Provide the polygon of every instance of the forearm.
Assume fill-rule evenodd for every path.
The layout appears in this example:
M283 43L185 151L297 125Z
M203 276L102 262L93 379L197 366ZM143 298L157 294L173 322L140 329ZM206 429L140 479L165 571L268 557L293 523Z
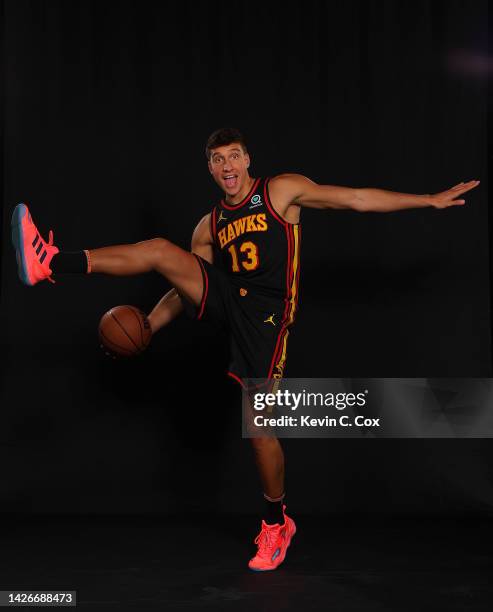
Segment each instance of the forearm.
M153 334L166 325L179 315L183 309L182 301L175 288L173 288L159 301L148 316L152 331Z
M429 194L419 195L402 193L373 188L356 189L356 198L353 207L356 210L363 212L388 212L406 209L428 207L433 205Z

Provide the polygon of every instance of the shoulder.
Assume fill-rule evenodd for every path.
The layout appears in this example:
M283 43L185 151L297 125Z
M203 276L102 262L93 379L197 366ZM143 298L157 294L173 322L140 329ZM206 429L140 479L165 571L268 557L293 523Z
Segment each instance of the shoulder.
M304 192L306 184L311 181L302 175L294 173L284 173L272 177L268 183L270 200L275 210L287 221L291 223L295 223L299 222L300 206L298 199Z
M308 183L313 183L308 178L300 174L292 173L283 173L272 178L269 183L269 190L274 192L283 200L287 199L290 204L296 204L296 200L304 191Z
M284 187L302 182L308 180L303 175L296 173L283 173L272 177L269 182L269 185L275 185L279 187Z
M203 216L197 224L194 230L193 234L196 239L208 240L212 240L211 227L211 221L212 211Z
M197 227L205 225L208 225L210 222L212 214L214 210L214 209L210 212L209 212L203 216L200 220L197 225Z

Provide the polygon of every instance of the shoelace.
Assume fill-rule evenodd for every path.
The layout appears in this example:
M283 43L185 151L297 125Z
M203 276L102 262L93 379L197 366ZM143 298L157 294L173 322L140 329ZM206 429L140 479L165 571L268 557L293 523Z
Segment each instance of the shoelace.
M278 530L271 529L263 527L261 531L257 536L253 542L258 545L258 549L257 556L270 558L272 555L272 551L275 546L275 540L274 536L278 534Z

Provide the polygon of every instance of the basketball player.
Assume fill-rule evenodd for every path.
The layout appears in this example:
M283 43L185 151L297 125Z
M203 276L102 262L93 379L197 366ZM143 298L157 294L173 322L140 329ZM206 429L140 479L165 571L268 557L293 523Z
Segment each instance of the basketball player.
M225 128L214 132L207 141L206 152L210 174L224 193L224 197L197 225L192 235L191 253L183 250L164 237L131 244L72 252L60 251L54 244L51 230L48 243L40 235L25 204L19 204L13 213L12 234L17 254L19 276L25 284L32 285L61 273L132 275L155 271L163 275L174 288L165 295L148 316L154 333L174 319L188 305L192 305L198 319L209 318L225 325L229 331L231 360L228 374L244 386L250 378L281 379L285 367L289 331L294 320L298 298L299 264L301 230L299 220L301 207L383 212L422 207L444 208L465 203L461 196L478 185L479 181L463 182L443 192L431 195L415 195L370 188L352 188L317 184L302 175L284 174L270 178L254 178L249 175L250 157L243 137L237 129ZM260 532L255 541L259 549L248 565L252 570L273 570L282 562L296 528L293 520L285 514L284 495L284 455L276 437L258 437L251 439L265 497L265 508Z

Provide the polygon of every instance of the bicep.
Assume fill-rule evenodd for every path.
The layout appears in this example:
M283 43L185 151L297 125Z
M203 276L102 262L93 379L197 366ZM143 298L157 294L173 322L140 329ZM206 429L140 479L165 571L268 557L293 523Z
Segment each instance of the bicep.
M331 185L321 185L302 175L293 174L283 176L285 184L293 203L303 207L323 209L328 208L343 209L354 208L357 197L357 190L353 188Z
M319 185L311 181L306 185L302 195L299 197L298 202L301 206L322 209L326 208L341 209L354 209L357 198L357 190L353 188L341 186L329 185Z

